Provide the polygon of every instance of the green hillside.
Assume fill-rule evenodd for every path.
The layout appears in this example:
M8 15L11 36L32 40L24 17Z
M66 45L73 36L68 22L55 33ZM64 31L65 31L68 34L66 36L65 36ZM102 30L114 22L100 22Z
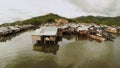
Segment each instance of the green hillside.
M91 23L102 24L111 25L115 25L120 26L120 16L116 17L108 17L94 16L83 16L75 18L70 19L63 17L60 16L56 14L49 13L49 14L41 16L31 18L31 19L24 20L22 21L18 21L11 23L5 23L0 26L16 25L21 25L30 24L38 26L47 22L51 23L52 22L56 19L62 19L60 18L68 20L69 22L82 23Z
M49 22L49 23L54 21L56 19L62 19L60 18L64 19L68 19L67 18L59 16L60 15L50 13L49 14L41 16L31 18L31 19L24 20L22 21L18 21L11 23L5 23L0 26L2 26L15 25L21 25L30 24L38 26L39 25L43 24L47 22Z
M113 26L111 25L116 25L120 26L120 16L116 17L108 17L94 16L81 16L83 17L79 17L72 19L72 21L77 22L90 23L103 24Z

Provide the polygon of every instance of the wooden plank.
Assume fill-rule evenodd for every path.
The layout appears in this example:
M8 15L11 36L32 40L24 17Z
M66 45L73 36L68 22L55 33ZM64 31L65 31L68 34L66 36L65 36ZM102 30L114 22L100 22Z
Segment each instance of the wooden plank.
M41 40L41 39L40 35L32 35L32 39L35 40Z

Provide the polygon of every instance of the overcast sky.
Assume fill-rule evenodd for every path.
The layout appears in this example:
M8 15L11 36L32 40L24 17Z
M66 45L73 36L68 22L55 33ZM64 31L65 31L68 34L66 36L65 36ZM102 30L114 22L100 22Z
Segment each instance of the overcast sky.
M43 15L49 13L53 13L58 14L65 17L71 18L81 16L91 15L104 16L119 16L120 14L120 5L119 7L120 0L0 0L0 24L5 23L7 23L19 20L27 19L33 17Z

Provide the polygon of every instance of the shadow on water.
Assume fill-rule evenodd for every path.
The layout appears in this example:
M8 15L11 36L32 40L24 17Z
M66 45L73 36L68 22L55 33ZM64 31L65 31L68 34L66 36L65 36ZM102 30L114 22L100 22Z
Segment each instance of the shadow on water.
M34 45L33 44L33 49L34 51L38 51L46 53L52 53L56 55L56 53L59 49L59 45L58 44L52 45L43 45L39 43L38 43Z
M37 53L36 55L36 51L33 55L33 53L25 53L17 55L15 59L14 58L11 62L7 62L9 63L4 67L7 68L61 68L60 65L57 64L55 58L55 56L50 54L45 55L47 54L43 54Z

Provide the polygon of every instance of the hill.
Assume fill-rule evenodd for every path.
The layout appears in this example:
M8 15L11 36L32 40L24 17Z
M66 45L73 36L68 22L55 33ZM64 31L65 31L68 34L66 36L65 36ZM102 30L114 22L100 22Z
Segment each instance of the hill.
M49 14L41 16L31 18L31 19L24 20L22 21L18 21L11 23L5 23L0 26L4 26L15 25L21 25L30 24L38 26L39 25L43 24L47 22L51 23L52 22L56 19L66 19L67 21L67 18L59 16L60 15L50 13Z
M22 21L18 21L11 23L5 23L0 26L16 25L21 25L30 24L38 26L47 22L49 22L50 23L55 21L55 19L65 19L69 21L69 22L82 23L80 22L85 23L93 23L100 24L111 25L109 26L115 25L120 26L120 16L116 17L109 17L95 16L83 16L70 19L57 15L58 14L49 13L49 14L41 16L31 18L31 19L24 20Z
M120 26L120 16L116 17L109 17L95 16L81 16L83 17L79 17L71 19L72 21L77 22L90 23L103 24L113 26L111 25L115 25Z

